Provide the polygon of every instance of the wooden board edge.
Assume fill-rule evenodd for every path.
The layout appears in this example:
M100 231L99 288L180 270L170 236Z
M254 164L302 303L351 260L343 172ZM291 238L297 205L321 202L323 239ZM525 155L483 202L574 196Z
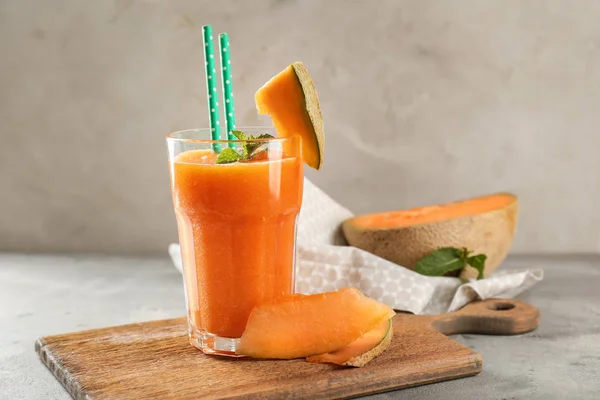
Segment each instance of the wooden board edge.
M482 372L483 367L481 354L474 351L468 356L469 360L469 363L451 371L453 375L435 376L430 379L416 379L412 382L399 386L391 385L370 391L364 391L344 397L336 397L337 400L344 400L367 396L415 387L423 386L435 383L465 378L477 375ZM330 397L325 396L323 397L313 397L313 399L319 399L323 400L330 399Z
M284 398L293 398L299 400L341 400L354 399L360 397L389 392L436 383L470 377L477 375L483 370L482 355L470 349L472 354L467 355L468 362L442 374L428 378L416 376L409 382L399 385L393 381L379 382L368 384L361 383L350 386L338 386L334 384L331 386L322 388L319 392L303 396L297 393L304 391L300 388L303 384L313 388L321 385L321 382L312 382L306 383L301 378L297 380L297 388L292 391L282 391L281 388L275 388L270 391L258 391L253 393L248 391L248 387L238 388L241 392L222 397L222 399L231 400L244 400L248 399L265 400L278 400ZM368 368L368 365L362 368Z
M47 367L50 372L61 384L72 398L76 400L91 400L91 398L85 395L79 383L75 381L68 371L68 369L63 366L61 362L56 359L48 348L48 346L43 337L36 340L35 345L35 350L43 364Z
M155 326L162 326L170 324L176 325L185 324L185 317L177 317L175 318L171 318L158 320L137 322L129 323L121 325L112 326L82 330L78 331L45 336L38 339L40 341L45 345L51 344L57 342L62 342L66 340L75 341L86 339L91 335L96 335L99 333L112 333L117 327L119 330L123 330L137 328L141 326L151 328Z

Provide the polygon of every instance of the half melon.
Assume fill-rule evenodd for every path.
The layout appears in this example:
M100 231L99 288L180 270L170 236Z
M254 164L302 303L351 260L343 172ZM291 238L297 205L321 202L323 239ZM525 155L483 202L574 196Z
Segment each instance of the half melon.
M296 294L272 303L257 306L252 310L245 330L239 342L237 353L257 358L291 359L329 353L342 348L359 339L396 314L389 306L366 297L357 288L344 288L337 291L311 295Z
M313 82L307 70L302 62L295 62L272 78L255 93L255 102L259 114L268 114L271 118L280 137L287 137L297 134L302 138L302 147L303 159L307 165L317 170L321 168L324 156L324 130L322 116L317 92Z
M477 254L487 254L484 275L488 276L505 258L511 246L516 228L518 212L518 201L515 195L507 193L499 193L461 201L405 210L401 210L357 216L344 221L342 225L344 234L349 244L410 269L414 269L417 261L429 253L441 247L467 248ZM471 267L465 267L459 276L465 279L477 277L477 271Z
M331 363L345 366L362 367L384 352L390 345L393 335L393 331L392 320L390 319L381 323L375 328L353 342L333 352L314 356L307 357L308 362Z

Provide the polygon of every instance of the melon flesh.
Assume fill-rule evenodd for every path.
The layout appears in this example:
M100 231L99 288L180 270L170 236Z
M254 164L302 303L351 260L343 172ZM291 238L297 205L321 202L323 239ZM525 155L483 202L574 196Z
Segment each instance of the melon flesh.
M427 254L441 247L467 248L477 254L483 253L487 255L486 265L484 275L488 276L504 260L511 246L515 231L518 213L518 201L515 195L507 193L500 193L439 205L371 214L354 217L343 222L342 229L349 244L413 270L417 262ZM469 266L462 270L460 277L466 279L477 277L477 271Z
M346 366L362 367L385 351L389 346L393 336L392 319L382 322L375 328L353 342L333 352L314 356L307 357L307 362L331 363Z
M353 342L378 326L383 321L388 320L396 314L390 307L367 297L355 288L344 288L337 291L311 295L296 294L272 303L257 306L252 310L245 330L239 342L238 353L257 358L290 359L333 352Z
M255 93L255 102L259 114L268 114L271 118L276 129L279 137L289 137L293 135L299 135L302 139L302 157L306 164L315 169L320 169L324 156L324 133L323 122L318 97L313 82L302 62L295 62L272 78Z

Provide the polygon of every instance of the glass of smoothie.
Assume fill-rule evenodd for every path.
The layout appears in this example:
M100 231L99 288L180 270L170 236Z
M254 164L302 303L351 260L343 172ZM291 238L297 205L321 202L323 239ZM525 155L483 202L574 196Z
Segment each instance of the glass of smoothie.
M244 330L251 310L258 304L273 301L294 292L294 275L296 224L302 201L303 179L303 162L301 156L301 138L297 136L246 141L234 140L211 141L211 129L195 129L171 133L167 139L173 200L183 264L183 274L187 307L189 339L192 345L209 354L237 356L236 345ZM234 150L245 159L218 164L219 151L232 152L226 148ZM256 137L266 133L276 137L274 128L239 128L244 134Z

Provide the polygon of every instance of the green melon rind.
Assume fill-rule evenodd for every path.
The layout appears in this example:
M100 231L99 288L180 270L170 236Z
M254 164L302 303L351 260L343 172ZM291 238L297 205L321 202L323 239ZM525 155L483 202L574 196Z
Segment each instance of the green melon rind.
M324 158L324 126L317 92L313 82L307 70L302 62L293 62L291 66L301 86L304 96L305 104L305 108L308 115L315 134L315 140L318 150L318 163L315 169L318 170L321 168Z
M392 319L389 319L389 323L387 331L385 335L382 339L377 346L374 347L370 350L343 363L344 366L358 367L362 367L383 353L389 346L391 342L393 335L393 326Z

